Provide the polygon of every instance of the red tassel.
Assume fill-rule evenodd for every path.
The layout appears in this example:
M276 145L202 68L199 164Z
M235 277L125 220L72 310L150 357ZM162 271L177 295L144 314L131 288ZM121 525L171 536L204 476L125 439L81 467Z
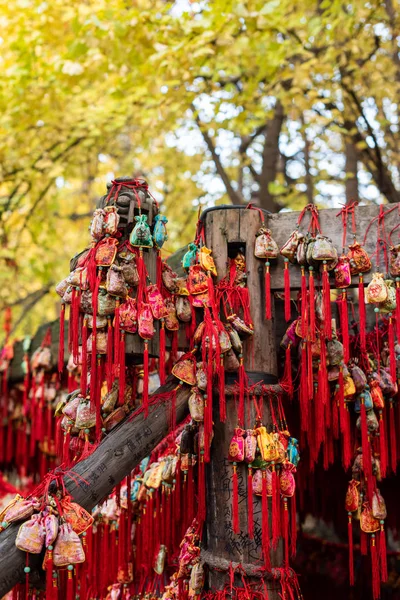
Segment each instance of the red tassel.
M63 302L61 306L60 321L59 337L58 358L58 372L61 377L64 367L64 346L65 324L65 305Z
M379 435L380 457L380 464L381 474L382 478L385 478L387 473L388 460L386 439L385 430L385 423L383 417L383 412L381 409L379 412Z
M88 361L87 343L88 331L88 319L84 318L82 330L82 357L81 378L80 383L81 393L84 398L87 394L87 383Z
M67 589L66 600L74 600L75 596L74 591L74 585L73 570L68 570L67 573Z
M117 540L116 529L115 525L112 525L110 535L110 551L108 554L110 561L110 580L115 581L117 577L117 567L116 558ZM86 598L85 594L81 586L81 597ZM84 580L87 578L85 576Z
M72 352L72 348L73 326L73 312L74 300L76 292L76 288L72 288L71 298L71 302L69 308L69 315L68 336L68 352L70 353Z
M272 464L272 548L276 549L279 539L281 536L281 529L280 506L280 498L279 481L276 470L274 464Z
M397 466L397 446L396 435L395 420L393 404L393 400L390 399L389 421L390 439L390 462L391 470L396 474Z
M305 342L303 342L301 348L301 359L300 382L299 402L300 404L300 413L301 431L308 431L308 392L307 369L307 347Z
M224 423L226 420L226 408L225 385L225 373L223 361L223 357L221 355L220 367L218 372L219 390L219 411L220 421Z
M159 370L160 384L164 386L166 379L166 369L165 371L166 357L165 355L166 351L166 347L165 324L165 320L161 319L159 343L160 348L159 349Z
M251 466L248 471L247 492L248 524L248 535L250 539L254 539L254 515L253 494L253 488L252 483L253 479Z
M361 531L360 532L360 551L362 556L366 556L368 554L367 541L367 535L365 532Z
M81 293L79 289L74 289L72 295L72 301L71 305L72 315L72 348L73 360L75 364L78 364L79 360L79 310Z
M344 395L344 381L342 368L340 368L338 384L337 383L336 399L339 409L340 428L342 435L342 459L343 465L346 470L349 468L351 460L351 446L350 431L349 414L345 404Z
M354 584L354 553L353 536L352 519L352 515L350 511L348 514L348 533L349 555L349 582L352 587Z
M154 532L155 524L153 516L154 514L154 492L150 491L148 495L149 499L147 503L148 523L147 534L149 539L148 543L149 545L148 549L149 559L151 562L154 551ZM124 551L124 557L126 554Z
M314 452L315 450L314 458L314 462L316 462L318 458L318 455L321 444L323 442L325 435L325 413L323 401L323 396L321 392L322 386L322 380L323 378L321 366L319 366L318 373L318 384L315 388L314 401L315 420L314 422L315 434L314 438L315 444Z
M233 484L232 501L232 525L233 531L236 535L240 532L239 525L239 508L238 501L239 503L238 488L238 480L237 467L235 462L233 465L233 475L232 480Z
M97 355L97 330L96 323L97 319L98 301L98 295L101 278L101 269L99 269L94 288L92 295L93 318L92 337L91 360L91 374L90 397L91 405L92 407L96 406L97 388L99 384L96 377Z
M166 488L164 517L165 521L165 544L168 548L170 547L171 533L170 507L171 501L171 497L169 489L170 488ZM189 516L191 509L190 503L188 501L189 498L187 494L188 520L189 522ZM188 484L187 487L188 489Z
M396 281L396 331L396 335L398 343L400 343L400 281Z
M109 392L112 388L113 380L113 368L114 364L113 359L113 332L112 321L111 317L107 317L107 321L108 325L107 330L107 349L106 370L106 374L107 388Z
M315 306L315 284L313 267L311 265L309 268L309 303L308 301L309 309L309 337L310 341L315 341L316 337L316 329Z
M121 331L120 335L119 358L119 405L122 406L125 400L125 385L126 377L125 354L125 332Z
M175 496L174 498L176 514L181 514L181 488L182 484L181 475L182 475L180 458L178 461L176 468ZM202 452L201 455L201 459L204 465L204 457ZM177 526L176 531L178 532L179 528ZM205 489L204 494L205 496ZM204 483L205 486L205 480ZM204 475L205 477L205 472ZM180 535L179 538L180 540Z
M269 524L269 514L268 505L267 488L266 471L264 470L262 474L262 547L263 551L265 568L269 570L271 568L270 553L270 547Z
M321 396L322 402L325 406L329 404L330 400L329 385L327 375L328 370L327 370L326 347L325 340L321 338L320 355L320 365L318 383L318 387L319 395Z
M210 402L208 399L208 394L204 394L204 402L205 400L204 409L204 459L207 464L210 460L210 445L212 429L212 394L210 397Z
M52 585L53 587L52 600L58 600L58 577L57 572L54 572L53 574Z
M379 544L380 574L382 582L387 582L388 580L387 559L387 555L386 538L384 526L382 522L381 523L380 535Z
M288 567L289 565L289 517L288 504L288 500L285 496L283 499L283 526L284 548L285 556L284 560L285 562L285 566Z
M362 452L363 465L364 475L366 480L367 486L367 493L368 501L371 502L373 489L372 474L371 451L368 436L367 421L366 414L366 410L364 402L364 397L361 400L361 430Z
M156 284L158 288L159 291L162 292L163 288L162 272L163 262L161 258L161 254L159 249L157 250L156 261Z
M119 364L120 337L120 319L119 315L120 311L120 303L117 298L115 313L114 314L114 364L117 365Z
M344 289L341 298L338 302L340 317L341 328L343 349L344 349L344 362L347 363L350 357L349 336L348 312L347 299L347 293Z
M272 317L272 313L271 294L270 271L270 263L268 260L265 264L266 268L265 273L265 318L269 321Z
M378 600L380 597L380 581L379 564L376 543L375 534L371 534L371 543L370 547L371 551L372 573L372 592L374 600Z
M125 549L126 543L125 539L126 535L126 510L121 507L119 519L118 534L119 532L118 539L118 570L124 570L125 562ZM146 537L148 543L150 535L148 530ZM147 503L147 509L149 504Z
M323 306L324 308L324 318L323 327L324 337L330 340L332 339L331 307L330 295L329 276L326 263L324 260L322 279Z
M240 363L238 375L239 375L239 394L238 417L238 424L242 427L244 426L245 408L245 380L246 376L243 363L243 359L244 358L240 357Z
M94 403L96 410L96 440L99 441L101 436L101 396L102 376L102 372L101 357L100 354L97 358L96 366L96 370L93 374L95 381L94 389L95 389Z
M291 499L291 513L290 517L291 521L291 556L294 557L296 556L297 546L297 519L296 498L296 494L295 492Z
M389 354L389 358L390 374L393 382L396 382L397 377L396 376L396 369L395 346L395 340L393 322L392 316L389 316L388 333Z
M301 325L302 339L306 341L308 337L308 319L307 286L307 282L305 274L305 268L301 266Z
M314 392L313 364L312 345L310 341L305 342L306 350L306 359L307 367L306 365L307 379L307 397L310 401L313 398Z
M285 351L285 363L283 377L280 383L285 392L291 401L293 398L294 389L293 386L292 373L291 350L291 345L290 342Z
M46 554L46 600L53 600L53 580L52 582L53 576L53 550L48 547Z
M143 379L143 394L142 405L143 403L145 417L147 418L148 414L148 409L149 397L148 393L149 385L149 363L148 344L148 340L144 340L144 346Z
M363 278L362 274L360 274L359 277L358 296L359 294L359 324L360 346L361 350L364 354L366 351L366 315L365 296Z
M285 257L284 270L284 310L285 320L288 321L291 319L291 307L290 284L289 261Z

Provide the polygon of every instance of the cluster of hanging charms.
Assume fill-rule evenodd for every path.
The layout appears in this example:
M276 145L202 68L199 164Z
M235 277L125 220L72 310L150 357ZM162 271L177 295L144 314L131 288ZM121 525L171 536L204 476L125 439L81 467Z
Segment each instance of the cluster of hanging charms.
M93 517L71 498L65 490L63 482L64 473L57 474L53 473L46 476L41 485L26 499L18 494L0 514L0 530L6 529L13 523L20 524L15 543L17 548L26 554L25 583L18 585L15 591L17 597L30 598L30 555L45 554L41 566L46 573L46 590L44 598L48 600L56 600L61 597L71 600L75 598L77 579L82 571L82 565L85 561L86 543L86 535L93 522Z
M216 285L213 278L218 274L210 251L204 244L201 229L195 243L189 245L188 250L181 262L187 273L186 284L193 309L200 309L192 341L192 349L178 360L172 369L172 374L183 384L191 385L192 389L189 401L189 407L193 422L199 426L202 453L205 462L209 462L212 433L212 400L214 383L218 384L219 396L219 415L222 422L226 420L225 389L225 371L238 372L238 383L241 390L241 405L244 405L244 376L242 340L254 334L250 313L248 291L246 287L245 259L241 251L231 262L230 268L226 277Z
M307 205L299 215L297 226L280 250L280 254L284 257L284 312L286 321L291 320L291 300L289 263L299 266L301 270L301 299L302 305L301 310L302 326L304 333L309 332L313 336L312 332L315 328L315 311L312 307L309 315L307 303L307 290L306 267L309 271L309 294L312 299L315 294L315 283L314 278L320 274L322 278L322 296L324 303L325 312L323 320L325 325L324 330L325 337L330 337L329 274L336 267L338 260L337 252L330 239L321 233L317 208L313 205ZM306 213L310 215L310 221L308 231L304 234L299 231Z
M255 240L255 257L265 261L266 318L272 318L270 266L280 255L284 257L285 319L291 319L290 269L300 266L298 316L289 326L281 344L285 351L283 378L278 385L250 384L244 366L251 352L253 332L244 248L230 249L226 275L217 282L217 269L206 243L202 222L182 261L185 277L179 277L160 259L160 249L166 238L166 221L153 203L148 217L141 208L149 199L144 181L115 181L94 216L91 227L92 245L73 260L70 276L56 287L63 300L59 337L63 341L65 308L70 304L68 394L52 371L51 340L48 334L29 362L26 344L24 390L20 390L15 425L29 434L29 458L39 452L47 457L39 474L53 464L49 458L57 453L55 429L48 417L56 407L62 449L58 455L67 464L88 456L102 436L134 409L147 414L154 402L169 401L171 433L90 516L67 496L57 471L46 478L47 483L26 500L19 498L1 514L3 529L13 522L22 522L16 545L29 554L46 550L44 565L49 583L45 592L48 600L60 597L102 598L161 597L178 599L201 595L204 578L199 538L206 515L205 464L209 462L213 433L213 397L219 395L219 420L227 420L226 395L231 396L237 420L227 458L232 478L231 526L234 534L260 539L264 559L263 572L280 580L283 597L301 597L294 579L289 585L289 557L294 555L296 544L295 474L299 460L298 440L290 436L282 403L283 394L293 397L296 389L300 411L300 440L310 472L321 458L326 470L334 461L336 448L340 446L343 466L352 473L345 503L349 523L350 579L354 583L353 544L353 520L359 520L361 553L370 555L374 600L380 596L380 582L387 579L385 523L387 509L379 488L382 478L396 470L398 458L394 415L400 364L400 320L399 316L400 246L391 240L397 227L386 237L384 210L377 217L379 245L373 262L356 238L355 205L347 206L339 213L344 229L341 255L321 232L317 208L308 205L300 215L296 230L279 250L260 210L261 225ZM170 372L176 388L151 396L149 344L158 333L160 347L159 378L162 385ZM127 335L138 335L144 359L140 367L125 361ZM189 419L176 429L176 398L181 389L189 387ZM247 480L247 531L239 510L239 486ZM275 569L273 554L282 539L284 561L282 569ZM358 315L351 300L352 276L358 276ZM155 251L156 281L149 280L146 260ZM178 330L186 328L186 352L178 353ZM12 354L3 352L0 370L7 375ZM351 217L353 240L346 251L348 218ZM64 348L59 344L58 370L65 368ZM376 271L366 288L363 279L375 263ZM14 405L3 375L9 407ZM172 346L166 361L166 335ZM239 574L231 564L231 581ZM308 231L303 230L306 216L310 218ZM0 450L8 453L6 437ZM298 359L297 376L291 365ZM145 420L141 437L148 435ZM35 422L40 433L31 434ZM372 313L376 322L370 332ZM131 222L130 236L124 229ZM28 584L30 566L25 566ZM134 210L129 194L135 196ZM349 309L353 318L349 328Z
M79 388L71 391L70 395L57 406L58 425L64 433L64 460L84 456L100 440L102 435L117 425L138 404L138 389L142 406L148 413L150 361L149 345L159 331L161 372L165 372L165 327L176 332L179 327L173 298L173 309L169 308L170 295L164 284L160 251L167 237L165 216L158 213L158 205L149 192L145 181L122 178L114 181L100 203L102 207L95 210L90 228L92 245L71 260L71 273L55 288L62 299L58 367L61 374L64 366L64 322L66 306L70 305L69 322L69 348L71 355L68 365L69 371L78 373ZM126 364L126 340L131 335L137 335L141 341L140 354L144 355L140 376L141 386L137 385L138 370L130 364ZM156 282L150 280L146 262L156 266Z
M352 476L345 502L348 518L350 583L354 585L353 532L353 519L359 520L361 553L370 556L373 599L380 598L380 582L387 582L386 541L384 525L387 508L377 485L390 471L397 472L397 449L394 407L398 392L400 341L397 262L398 248L391 240L385 233L385 216L398 207L386 211L381 207L378 216L372 220L365 233L364 244L372 225L377 221L377 249L374 261L376 268L367 287L364 283L365 274L371 272L373 261L356 237L355 203L343 208L337 215L342 221L343 232L342 251L339 255L328 239L321 235L317 210L313 207L306 207L300 216L299 224L308 210L311 215L309 233L302 237L296 230L281 251L285 257L301 266L301 282L298 303L298 318L291 322L281 342L285 355L283 385L291 397L297 389L300 411L301 445L308 447L308 469L312 473L321 455L325 471L335 462L336 439L340 443L342 463L346 471L351 468ZM353 240L346 251L347 229L350 217ZM292 362L296 358L300 361L297 377L293 381ZM349 296L348 289L354 283L353 276L358 276L358 289ZM367 307L372 305L376 322L371 321L372 314ZM307 264L309 272L307 287L306 268ZM297 243L296 256L292 251ZM334 298L336 307L331 307Z
M67 380L59 380L56 371L56 358L52 352L51 328L49 328L35 350L31 354L31 338L26 336L21 343L23 356L20 366L23 377L23 382L15 381L11 382L7 379L5 370L3 371L2 390L2 426L0 430L0 466L3 472L17 475L15 482L18 488L25 489L44 477L48 470L58 465L57 432L53 417L56 406L65 400L67 393L67 386L76 387L76 382L72 373ZM8 353L11 361L14 354L13 348L10 343Z
M198 450L191 434L190 419L187 420L167 436L113 491L106 499L93 510L93 526L87 531L85 539L86 566L79 572L75 588L76 598L101 598L106 600L155 597L160 598L169 588L168 583L175 581L182 593L190 593L192 579L186 552L189 533L196 529L196 539L198 545L201 527L196 519L199 512L195 499L199 497L196 472L200 464L193 458ZM201 593L200 580L196 579L197 594ZM174 574L178 556L180 565L179 572ZM189 451L193 459L189 465L187 458ZM148 432L145 427L142 433L145 439ZM197 547L197 558L201 549Z
M236 428L230 443L228 459L233 463L232 526L235 534L240 534L239 517L238 466L242 464L247 467L247 532L250 539L255 537L253 495L261 498L262 525L261 530L262 548L265 568L271 572L271 551L276 550L280 539L284 539L284 566L289 567L289 555L295 556L297 532L295 490L295 478L296 468L300 459L297 440L289 435L280 397L269 396L269 409L274 428L270 434L262 423L261 410L265 398L261 396L258 403L253 395L257 418L254 428L245 430L240 427ZM277 419L273 408L276 402L279 414ZM269 530L272 523L272 531Z

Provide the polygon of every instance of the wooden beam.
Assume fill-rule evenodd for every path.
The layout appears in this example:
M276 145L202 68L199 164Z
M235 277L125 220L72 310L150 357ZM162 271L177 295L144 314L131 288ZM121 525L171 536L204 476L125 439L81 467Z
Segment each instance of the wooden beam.
M76 501L89 512L110 493L117 484L143 460L169 432L169 404L150 407L149 416L145 419L142 412L132 419L129 417L109 433L99 446L89 457L72 468L74 480L66 476L65 481L68 490ZM0 534L0 599L18 583L24 580L25 554L16 548L15 540L20 524L14 524ZM187 401L190 394L190 386L183 386L177 390L176 401L177 421L180 422L187 414ZM172 376L156 393L170 392L178 383ZM31 560L32 575L39 568L43 557L34 555Z
M279 249L289 239L290 235L296 228L300 212L282 212L278 214L274 214L263 211L266 226L271 230L273 238L277 242ZM342 250L343 227L341 218L336 216L340 209L325 209L318 211L322 234L330 238L340 254ZM362 245L369 225L374 218L379 216L380 206L375 205L360 206L355 209L356 235L358 242ZM377 270L385 271L381 250L379 266L377 265L376 254L376 247L378 234L377 218L370 228L365 241L364 247L372 259L372 270L364 275L364 282L368 284L372 277L372 273ZM277 260L271 261L271 290L276 291L283 291L283 271L284 261L280 255ZM400 202L396 209L386 215L384 222L386 235L400 222ZM233 208L233 212L240 211L240 220L244 219L245 211L250 210L243 206L219 206L205 211L201 217L204 221L214 212L226 208L228 213ZM299 266L290 264L290 281L292 289L301 289L301 275ZM254 241L253 232L246 236L242 225L239 238L244 240L248 246L254 247ZM226 217L228 226L225 226L224 233L227 243L234 237L234 230L230 230L228 217ZM353 242L351 226L351 217L349 217L347 229L346 247ZM306 214L300 227L302 234L307 232L310 220L310 215ZM206 235L206 245L212 248L213 236L212 232ZM383 206L385 213L397 205L392 203ZM358 278L356 275L353 279L353 286L358 285ZM263 261L258 259L259 266L263 268ZM221 257L219 263L224 262Z
M267 225L271 230L274 239L281 248L296 227L300 212L283 212L278 214L269 215L267 219ZM320 222L322 234L330 238L338 252L342 252L342 245L343 227L341 217L335 217L340 209L326 209L319 211ZM365 234L372 219L379 214L380 206L375 205L360 206L355 209L356 236L359 243L363 244ZM367 285L371 279L373 272L377 271L386 272L382 260L382 251L379 266L377 266L376 256L377 232L377 220L372 224L366 239L364 247L371 258L373 266L369 273L364 274L364 281ZM275 291L283 290L283 258L279 257L277 261L272 261L271 272L271 289ZM301 277L300 268L295 265L290 265L290 281L292 289L301 289ZM385 217L385 229L387 234L400 222L398 210L394 210ZM354 241L351 230L351 217L348 220L346 246ZM307 232L310 216L306 215L300 228L300 232ZM394 204L384 205L385 212L393 208ZM358 285L358 276L353 276L353 286Z

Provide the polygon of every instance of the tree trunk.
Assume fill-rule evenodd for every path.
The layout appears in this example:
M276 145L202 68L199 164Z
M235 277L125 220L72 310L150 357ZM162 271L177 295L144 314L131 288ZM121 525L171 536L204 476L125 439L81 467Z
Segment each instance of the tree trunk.
M268 123L266 129L264 146L262 156L262 167L260 175L260 189L259 193L260 199L260 206L266 210L273 212L277 212L277 205L274 198L269 189L269 185L275 181L277 173L277 169L279 157L279 140L284 118L284 113L282 104L277 100L274 117Z
M393 5L392 0L385 0L384 4L386 12L387 13L391 30L392 57L396 68L396 78L397 82L400 82L400 61L398 43L397 44L398 33L396 27L396 11Z
M346 203L348 205L355 201L358 202L359 198L358 191L358 156L356 148L352 142L345 140L345 154L346 160L345 169L346 177L345 181Z

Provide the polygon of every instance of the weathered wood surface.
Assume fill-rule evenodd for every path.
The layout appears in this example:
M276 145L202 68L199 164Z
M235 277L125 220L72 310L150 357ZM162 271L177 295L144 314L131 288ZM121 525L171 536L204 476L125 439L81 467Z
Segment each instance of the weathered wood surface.
M67 489L79 504L89 511L112 491L115 486L141 462L169 432L169 407L167 403L162 405L151 407L146 420L143 413L136 416L132 421L128 418L108 434L96 450L85 460L77 464L73 469L74 481L66 476L65 481ZM15 540L19 526L15 523L0 534L0 599L15 585L24 579L25 554L15 547ZM187 385L178 389L176 400L177 421L179 422L187 415L187 401L190 394L190 389ZM176 380L172 378L166 385L160 388L157 392L171 391L176 385ZM39 567L42 557L33 557L31 564L32 570Z
M264 316L265 309L264 290L264 263L254 257L254 244L255 234L260 225L260 217L257 211L238 208L225 209L219 208L205 213L204 221L207 246L212 249L219 282L227 273L228 256L230 252L240 248L246 257L247 279L247 285L249 290L251 315L255 326L253 336L244 342L244 363L246 371L277 375L276 353L270 350L275 347L275 336L274 319L267 321Z
M135 193L132 188L122 185L116 201L116 204L120 218L120 225L123 225L129 231L131 231L135 223L134 217L139 214L138 197L140 201L140 212L147 215L149 225L153 224L154 216L159 212L153 199L145 188L138 188ZM98 208L104 208L105 206L114 204L115 191L106 205L106 200L113 184L111 182L107 184L107 194L101 197L98 203ZM128 176L119 177L114 180L117 184L121 184L132 181L132 177ZM146 183L144 179L141 178L144 183Z
M237 465L239 502L239 534L234 534L232 527L232 498L233 492L232 483L233 465L228 459L230 441L237 423L235 400L231 395L227 400L227 418L225 423L221 423L217 414L214 414L214 437L212 446L211 461L207 468L207 497L206 540L203 545L207 552L207 556L210 560L210 566L218 567L221 561L253 565L255 570L263 567L262 550L262 516L261 497L253 495L251 490L247 491L247 465L241 464ZM222 589L229 578L228 571L220 572L217 567L209 570L208 577L209 586L213 589ZM271 552L271 563L273 567L282 566L283 556L282 544L279 542L277 549ZM253 502L254 539L250 539L248 535L248 501ZM268 580L267 585L271 600L279 600L274 580ZM267 401L264 401L263 413L264 417L264 423L267 427L271 420ZM246 427L251 428L255 425L255 414L252 406L250 420L246 423ZM269 531L272 532L272 502L269 498ZM274 350L269 353L274 355Z
M258 214L258 211L250 210L245 207L235 207L229 206L227 211L223 205L204 213L202 217L207 224L209 219L214 220L213 213L219 214L218 224L211 228L211 232L206 234L206 245L212 248L212 242L217 228L221 231L227 242L233 241L234 237L250 246L250 250L245 252L247 256L254 248L253 226L246 230L250 213ZM271 230L273 237L281 248L296 227L300 213L296 211L274 214L263 211L266 226ZM319 211L319 215L322 234L329 236L339 253L342 249L342 243L343 229L341 217L335 217L340 209L324 209ZM379 213L380 207L376 205L368 205L355 208L356 230L356 236L359 243L363 244L365 234L370 223ZM369 230L364 247L372 259L373 265L371 272L364 275L365 284L370 281L372 273L376 270L386 270L381 260L377 269L376 258L376 246L378 235L378 220L374 221ZM280 255L276 261L271 261L271 289L275 291L283 290L283 259ZM400 222L400 206L395 210L386 215L384 222L386 235ZM300 267L290 264L291 289L299 289L301 285ZM348 218L346 247L353 242L351 226L351 217ZM300 227L301 233L306 233L309 227L310 215L306 214ZM394 204L384 205L385 213L393 208ZM260 268L264 269L264 261L255 259ZM353 285L358 285L358 276L353 278ZM223 262L221 261L214 251L214 259L218 259L219 263ZM258 215L258 226L262 224ZM238 214L234 219L232 213Z
M239 518L240 534L234 534L232 527L232 466L228 459L230 441L237 423L237 413L234 397L227 396L227 418L225 423L220 423L218 411L218 398L214 397L213 408L214 434L210 463L207 467L207 507L205 548L211 564L222 560L263 566L261 538L262 526L261 498L247 494L247 469L245 465L238 465L239 495ZM248 275L247 282L250 298L250 308L254 326L254 335L244 342L244 365L247 372L251 372L255 381L261 380L266 376L273 381L277 374L277 364L275 348L275 319L266 320L264 316L264 288L263 265L254 255L254 242L255 234L260 225L258 212L252 210L232 209L226 210L217 208L206 213L203 221L205 226L206 244L212 251L218 274L219 281L227 274L228 258L235 256L235 251L240 250L245 256ZM210 569L208 575L208 583L212 589L222 589L228 580L228 573ZM249 501L254 502L254 539L249 539L247 521ZM282 562L282 548L280 543L272 558L272 564L279 567ZM278 599L275 582L271 580L267 584L271 600ZM264 401L264 422L267 426L271 421L266 400ZM255 422L255 414L252 406L249 422L245 426L252 428Z

